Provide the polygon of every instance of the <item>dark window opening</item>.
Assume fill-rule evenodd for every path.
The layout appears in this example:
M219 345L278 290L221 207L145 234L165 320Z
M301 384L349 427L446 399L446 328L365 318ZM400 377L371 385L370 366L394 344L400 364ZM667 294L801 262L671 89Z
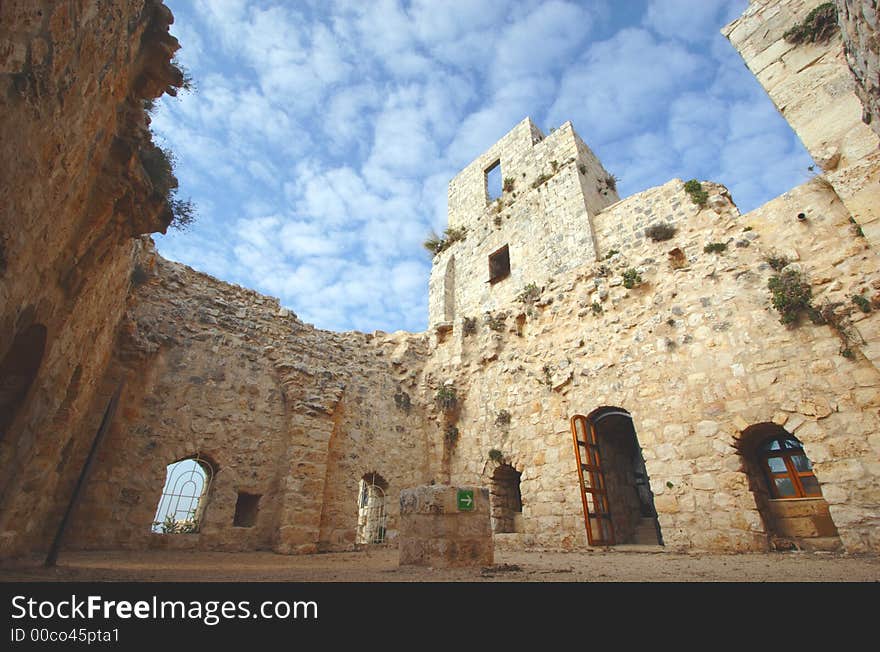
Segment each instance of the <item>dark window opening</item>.
M262 496L243 492L239 492L237 500L234 515L233 526L240 527L252 527L255 525L257 516L259 509L259 501Z
M506 278L510 275L510 263L509 250L507 245L489 255L489 283L495 283Z
M500 159L487 169L484 174L487 199L487 203L491 202L501 197L502 193L502 176Z

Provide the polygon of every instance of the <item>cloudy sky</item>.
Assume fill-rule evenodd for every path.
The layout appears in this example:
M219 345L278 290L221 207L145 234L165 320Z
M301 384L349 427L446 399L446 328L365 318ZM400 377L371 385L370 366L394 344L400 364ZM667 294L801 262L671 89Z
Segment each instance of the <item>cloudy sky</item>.
M165 0L176 16L172 31L184 47L177 55L196 80L196 92L162 100L152 120L158 140L176 152L181 197L191 197L198 207L198 222L187 231L155 237L162 255L218 277L276 297L305 321L333 330L424 330L427 320L427 285L431 262L421 243L432 228L441 233L446 225L446 183L462 168L528 115L545 133L568 120L619 181L622 198L676 177L708 179L726 184L743 213L809 179L810 157L718 29L744 11L748 0L376 0L371 2L319 0Z

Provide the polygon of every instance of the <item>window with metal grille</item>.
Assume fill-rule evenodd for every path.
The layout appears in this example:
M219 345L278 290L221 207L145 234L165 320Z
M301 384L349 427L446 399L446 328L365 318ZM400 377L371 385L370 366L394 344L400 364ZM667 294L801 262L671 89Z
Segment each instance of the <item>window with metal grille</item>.
M769 438L759 449L759 456L768 479L768 486L773 497L779 499L818 497L822 496L818 481L813 473L811 464L803 449L801 442L788 434Z
M152 532L164 534L198 533L214 471L211 463L197 456L180 460L169 465L166 470L166 481L157 508L152 526Z

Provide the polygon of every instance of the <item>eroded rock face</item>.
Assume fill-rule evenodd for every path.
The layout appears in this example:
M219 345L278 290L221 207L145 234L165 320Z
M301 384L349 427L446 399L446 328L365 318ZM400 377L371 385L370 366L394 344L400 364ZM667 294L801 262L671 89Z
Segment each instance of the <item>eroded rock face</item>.
M856 80L856 92L864 106L863 120L880 136L880 31L878 5L877 0L836 0L838 15L838 21L842 31L847 62Z
M164 230L171 216L164 196L157 195L140 162L139 153L151 141L143 101L154 98L183 81L170 60L178 45L167 29L174 17L158 0L126 0L107 4L88 0L61 2L22 0L2 3L0 15L0 143L0 358L0 381L17 383L15 369L4 365L13 342L32 327L46 329L43 351L34 350L36 374L27 380L25 397L15 399L0 440L0 554L48 547L66 493L75 478L97 426L92 414L101 414L109 396L95 392L109 360L128 290L134 235Z

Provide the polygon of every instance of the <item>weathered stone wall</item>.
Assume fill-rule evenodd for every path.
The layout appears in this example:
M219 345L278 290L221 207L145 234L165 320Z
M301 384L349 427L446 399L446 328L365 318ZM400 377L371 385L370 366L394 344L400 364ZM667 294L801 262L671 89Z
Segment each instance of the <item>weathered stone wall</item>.
M430 481L429 435L421 409L403 397L416 390L410 372L423 354L419 336L325 332L303 324L274 300L159 258L148 245L138 260L141 283L134 294L122 329L114 367L124 369L126 386L115 421L101 450L99 463L75 518L68 546L102 548L163 546L231 550L270 548L284 552L353 547L357 524L358 481L367 473L378 472L388 483L388 539L396 537L396 497L401 488ZM150 527L164 483L166 465L195 454L211 461L216 471L199 534L152 534ZM249 528L232 526L237 492L261 495L256 524Z
M839 24L841 28L847 62L856 82L856 92L864 107L863 119L880 137L880 38L878 32L880 15L877 0L836 0Z
M791 43L783 38L785 32L802 21L812 9L821 4L821 0L754 0L741 17L724 28L723 32L737 50L801 140L836 191L873 246L880 246L880 158L878 135L862 120L865 110L857 93L858 85L848 65L839 30L826 42Z
M490 519L490 507L489 492L486 488L463 486L431 485L405 489L400 494L401 535L400 540L400 564L437 567L490 566L494 560L494 549ZM457 499L460 491L469 491L473 495L471 509L462 511Z
M433 326L463 316L477 316L509 302L530 283L541 284L548 278L596 258L590 217L618 198L614 182L595 156L577 135L568 122L545 137L527 118L456 176L449 184L449 227L466 229L466 237L435 256L429 286L429 324ZM490 202L487 192L485 171L500 159L502 179L511 179L512 185L498 200ZM490 284L489 255L505 246L509 246L510 276Z
M142 99L154 98L181 82L180 72L168 63L178 44L167 32L172 15L158 0L105 3L88 0L49 1L13 0L0 5L0 207L0 386L0 407L6 415L0 439L0 556L48 548L109 396L96 393L98 381L110 359L116 326L123 312L132 261L132 235L164 229L170 216L164 197L155 197L136 155L149 138ZM43 356L34 348L35 376L21 377L11 360L17 339L33 327L46 333Z
M783 425L804 442L847 549L876 551L878 509L877 420L878 371L864 356L861 341L848 342L855 358L840 356L843 345L835 329L806 322L794 329L783 326L769 302L767 256L783 252L800 262L814 288L817 306L825 299L845 301L838 309L861 330L879 319L856 310L850 295L860 293L877 303L880 280L876 253L852 229L847 212L832 190L819 181L811 182L742 217L717 185L706 184L714 205L698 211L678 180L615 204L595 217L599 253L619 249L612 258L554 278L534 306L511 304L499 308L513 312L501 333L480 325L476 334L464 335L458 323L451 337L439 341L427 367L435 376L454 378L462 403L458 425L461 434L452 458L452 482L488 485L496 463L487 457L490 449L503 451L503 460L522 472L523 532L519 542L571 548L586 542L568 419L574 414L586 414L603 405L630 411L646 463L665 544L678 548L753 550L767 547L767 533L736 446L740 433L749 425L772 421ZM654 242L635 227L659 221L674 223L678 231L670 241ZM629 291L623 287L622 270L636 268L644 281ZM675 247L683 251L687 264L675 269L666 253ZM726 243L723 253L705 253L706 243ZM510 425L495 424L501 410L511 413Z

